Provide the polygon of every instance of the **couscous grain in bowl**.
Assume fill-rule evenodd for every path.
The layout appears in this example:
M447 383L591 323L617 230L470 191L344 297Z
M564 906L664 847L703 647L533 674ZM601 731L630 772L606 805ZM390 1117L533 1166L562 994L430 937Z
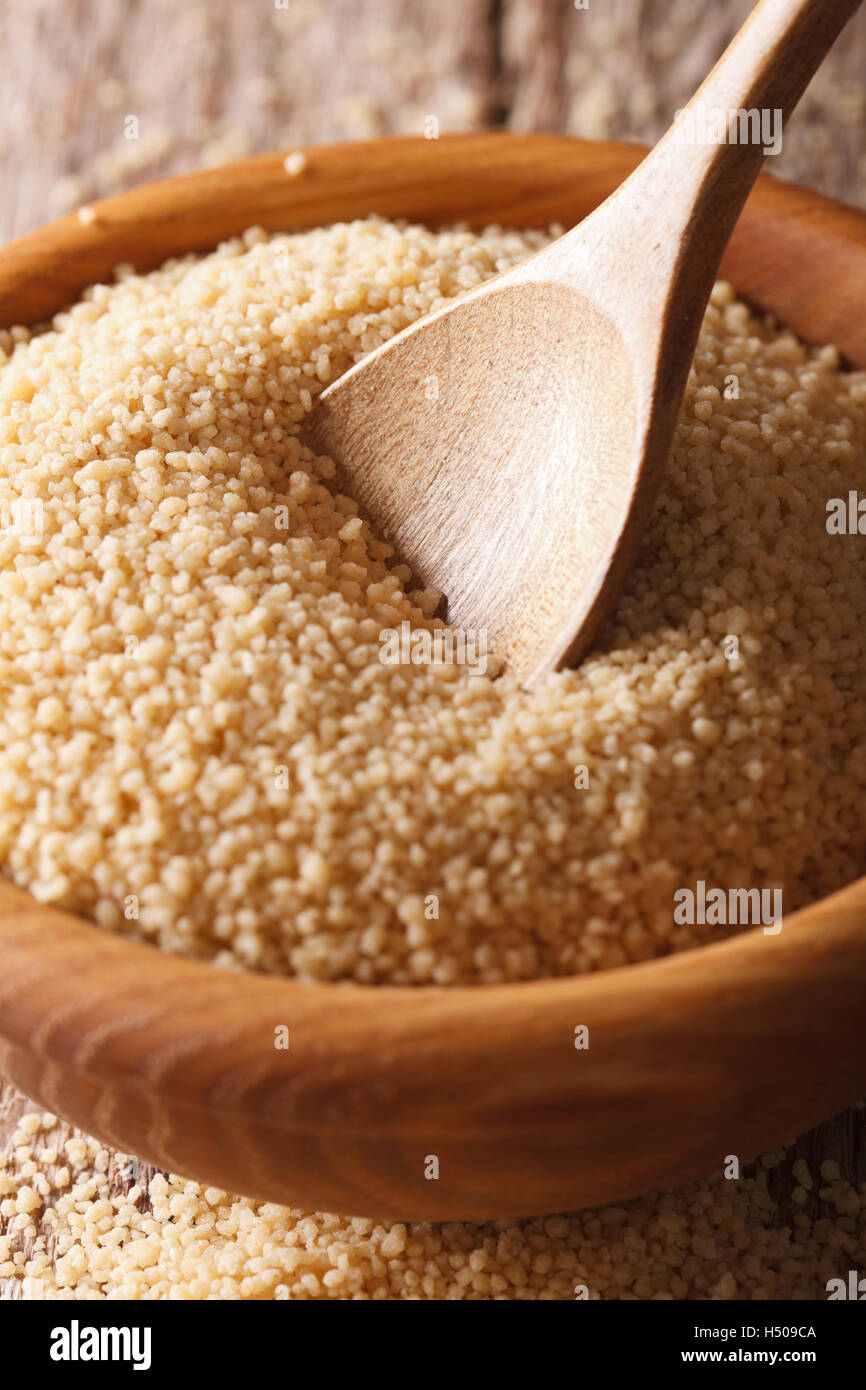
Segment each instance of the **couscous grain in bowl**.
M143 276L124 268L38 332L4 332L0 388L2 507L11 516L38 515L38 538L25 525L4 527L0 597L4 698L0 721L0 861L37 898L174 953L309 980L438 985L515 981L605 969L700 945L730 930L725 911L680 911L673 895L685 886L757 891L789 912L852 881L864 869L866 658L857 620L865 598L857 537L830 533L825 502L856 489L866 453L866 377L752 313L721 283L707 312L661 496L616 616L580 669L553 674L529 694L489 662L435 660L438 592L420 592L334 481L333 465L301 444L298 429L323 386L407 324L543 246L541 232L442 230L371 218L280 236L253 229L208 255L181 258ZM411 642L394 658L393 633L428 636L431 661Z

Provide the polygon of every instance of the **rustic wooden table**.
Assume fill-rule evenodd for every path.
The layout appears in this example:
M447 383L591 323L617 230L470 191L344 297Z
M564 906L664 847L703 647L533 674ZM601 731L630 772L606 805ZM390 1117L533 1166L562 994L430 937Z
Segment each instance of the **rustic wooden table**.
M503 125L516 130L546 129L596 137L655 140L697 85L750 9L753 0L729 0L715 7L696 0L590 0L584 10L573 0L297 0L65 0L0 0L0 45L5 73L0 89L0 243L80 203L145 179L266 149L388 133L422 133L427 116L436 116L443 132ZM866 7L849 24L802 102L773 170L851 202L866 203Z
M442 132L501 126L515 130L557 130L589 137L655 140L683 104L750 9L752 0L732 0L717 8L692 0L576 0L287 0L69 0L0 0L0 50L5 71L0 96L0 244L78 205L144 180L269 149L392 133L423 133L427 118L435 117ZM807 93L772 170L837 197L866 206L866 6L851 22ZM847 1112L802 1138L770 1179L783 1225L790 1210L791 1164L799 1155L815 1170L821 1159L835 1158L847 1180L866 1179L866 1125L863 1110ZM0 1088L0 1147L28 1103L8 1086ZM112 1182L128 1187L129 1171L120 1161L112 1166ZM820 1212L817 1187L807 1197L807 1211ZM0 1281L0 1297L21 1294Z

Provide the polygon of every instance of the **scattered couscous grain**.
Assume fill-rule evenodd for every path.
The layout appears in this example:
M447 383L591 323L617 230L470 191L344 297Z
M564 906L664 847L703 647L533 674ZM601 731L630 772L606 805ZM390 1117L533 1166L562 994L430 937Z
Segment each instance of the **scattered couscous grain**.
M720 1176L602 1210L486 1223L405 1224L298 1211L255 1201L142 1167L136 1179L128 1160L84 1136L60 1146L52 1116L20 1124L4 1166L0 1158L0 1277L12 1294L30 1299L487 1300L658 1299L825 1300L827 1283L866 1263L866 1189L839 1181L822 1193L823 1213L814 1219L798 1208L789 1227L779 1226L765 1171L729 1182Z
M303 172L307 164L307 157L303 151L293 151L286 155L283 161L283 166L287 174L291 176L298 176Z
M383 632L435 628L436 593L420 593L332 482L333 466L300 443L299 427L319 390L404 325L545 244L541 232L430 230L372 219L286 236L253 231L212 253L94 288L43 331L0 333L0 863L38 897L176 953L303 978L434 984L512 980L608 968L697 945L732 928L675 922L673 893L701 880L727 888L781 887L787 913L863 872L866 806L866 655L860 621L865 596L860 537L828 534L826 500L856 490L866 457L866 374L841 372L832 349L808 350L717 287L708 310L662 493L615 620L580 670L553 675L531 693L458 664L383 664Z

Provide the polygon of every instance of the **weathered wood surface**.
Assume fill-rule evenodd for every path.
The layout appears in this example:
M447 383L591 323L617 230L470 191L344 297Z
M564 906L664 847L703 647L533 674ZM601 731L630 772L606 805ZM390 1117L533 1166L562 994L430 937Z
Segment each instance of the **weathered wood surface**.
M420 133L431 115L445 132L504 125L517 130L559 130L592 137L654 140L693 90L751 7L751 0L709 6L690 0L593 0L583 10L566 0L368 0L129 0L0 0L0 41L4 74L0 94L0 242L28 230L76 204L165 173L295 144L388 133ZM773 169L852 202L866 203L866 7L850 23L808 91Z
M684 0L590 0L585 10L566 0L373 0L159 0L65 0L0 0L0 48L5 76L0 86L0 243L82 203L157 176L279 147L387 133L422 133L430 116L444 132L501 125L517 130L560 130L591 137L654 140L695 87L751 7L751 0L733 0L715 7ZM854 18L805 96L773 170L850 202L866 206L866 6ZM845 1178L866 1178L866 1122L863 1111L846 1114L801 1138L791 1156L804 1156L813 1168L824 1158L835 1158ZM28 1102L0 1085L0 1147ZM786 1162L771 1179L784 1221L791 1162ZM128 1169L118 1163L116 1182L129 1185Z

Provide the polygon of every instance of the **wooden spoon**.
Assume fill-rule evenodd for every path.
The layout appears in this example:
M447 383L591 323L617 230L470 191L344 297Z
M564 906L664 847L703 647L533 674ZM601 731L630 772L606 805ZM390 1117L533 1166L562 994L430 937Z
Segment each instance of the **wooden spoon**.
M487 643L527 687L550 671L577 661L611 612L647 524L665 464L706 303L730 234L764 159L763 143L793 107L859 0L761 0L681 116L633 174L580 226L528 261L410 326L325 389L306 425L306 442L338 463L342 484L411 570L417 584L443 590L450 624L486 633ZM726 144L699 138L718 112L735 113ZM769 122L762 138L740 113Z

